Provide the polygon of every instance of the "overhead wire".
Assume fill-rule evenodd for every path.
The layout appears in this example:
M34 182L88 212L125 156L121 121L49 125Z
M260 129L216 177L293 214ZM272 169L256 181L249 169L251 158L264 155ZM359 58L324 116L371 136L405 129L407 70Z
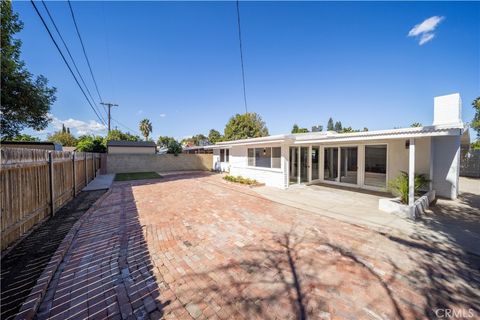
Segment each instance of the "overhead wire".
M243 54L242 37L241 30L240 13L239 4L239 0L236 1L237 17L238 32L239 38L240 59L241 61L242 78L243 88L243 92L244 102L245 112L248 113L247 102L246 90L245 77L244 63Z
M100 117L95 108L92 104L88 98L88 97L77 78L71 67L67 61L63 53L52 34L49 28L40 12L35 4L34 0L30 0L31 3L37 15L38 15L50 38L54 44L57 50L60 54L64 62L69 70L75 81L77 85L80 89L91 108L94 112L98 119L102 122L105 127L106 125L104 121L101 117Z
M42 0L42 3L52 24L54 27L66 50L68 55L70 58L76 71L89 96L96 108L104 122L105 122L105 120L98 106L95 102L95 100L92 95L87 85L84 80L83 76L79 70L74 58L73 57L69 48L65 41L50 12L44 0Z

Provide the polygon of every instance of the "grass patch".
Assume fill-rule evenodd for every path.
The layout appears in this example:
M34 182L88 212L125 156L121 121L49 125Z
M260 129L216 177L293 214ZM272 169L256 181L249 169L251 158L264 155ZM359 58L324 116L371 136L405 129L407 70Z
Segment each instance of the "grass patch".
M245 177L237 176L228 175L223 177L224 180L232 182L237 183L248 185L257 185L258 183L255 179L243 178Z
M117 173L115 177L115 181L125 181L134 180L153 179L157 179L162 178L162 176L155 172L134 172L132 173Z

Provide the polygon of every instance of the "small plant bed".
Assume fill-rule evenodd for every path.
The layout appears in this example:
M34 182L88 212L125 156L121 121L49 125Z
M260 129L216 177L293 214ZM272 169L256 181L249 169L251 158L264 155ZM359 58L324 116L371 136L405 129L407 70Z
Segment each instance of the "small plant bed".
M123 181L136 180L153 179L157 179L162 178L162 176L155 172L135 172L133 173L117 173L115 177L115 181Z
M251 186L254 186L259 185L258 181L257 181L253 179L246 178L239 176L238 176L227 175L222 178L225 180L231 182L243 184Z

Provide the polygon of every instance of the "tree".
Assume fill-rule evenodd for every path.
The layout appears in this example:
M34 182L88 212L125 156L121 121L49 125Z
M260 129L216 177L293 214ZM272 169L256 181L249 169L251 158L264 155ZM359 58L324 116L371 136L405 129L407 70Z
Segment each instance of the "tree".
M152 130L152 125L150 121L151 120L146 119L142 119L139 124L139 128L142 134L145 138L145 141L149 140L148 139L148 137Z
M116 129L115 130L111 130L104 139L105 141L105 146L108 141L140 141L141 139L139 136L130 134L129 132L124 133L120 130Z
M305 133L309 132L307 128L301 128L296 124L294 124L292 129L291 132L293 134L301 133Z
M76 146L77 141L73 135L69 133L60 131L57 131L52 134L48 136L47 140L53 142L59 143L63 146Z
M474 118L473 119L470 125L472 129L474 129L477 133L477 139L480 139L480 97L477 97L472 103L472 107L474 108L475 112Z
M240 139L252 138L268 136L268 130L265 123L260 116L256 113L245 113L243 114L237 114L230 118L224 130L224 139L228 141Z
M319 132L323 131L323 127L322 125L318 125L316 126L312 126L311 131L314 132Z
M209 131L208 138L209 142L213 144L217 143L218 142L222 141L223 138L219 131L215 130L216 129L212 129Z
M35 78L26 68L24 62L20 58L21 48L22 42L18 39L12 37L23 29L23 24L18 18L18 14L12 11L11 1L1 0L1 70L0 74L1 92L1 103L0 110L1 114L0 127L0 134L3 139L9 139L19 135L20 131L28 127L37 130L45 129L50 121L49 112L51 106L55 100L56 88L47 86L48 81L44 76L40 75Z
M16 136L11 140L14 141L32 142L37 142L42 141L38 138L27 134L20 134Z
M339 132L343 131L342 130L342 123L340 121L336 121L338 122L335 122L334 131Z
M182 147L180 143L174 139L168 142L167 149L167 153L172 154L173 154L176 156L180 153L182 152Z
M422 127L423 125L422 124L418 122L415 122L411 124L410 127Z
M209 138L202 134L198 134L188 138L182 139L181 143L182 145L197 146L204 146L209 144Z
M164 136L160 136L157 141L157 145L163 148L168 148L169 144L173 141L177 141L172 137Z
M77 143L76 148L77 146L77 151L88 152L106 152L106 148L103 137L99 136L88 135L84 135L79 137Z
M333 119L330 117L327 124L327 131L334 131L334 126Z

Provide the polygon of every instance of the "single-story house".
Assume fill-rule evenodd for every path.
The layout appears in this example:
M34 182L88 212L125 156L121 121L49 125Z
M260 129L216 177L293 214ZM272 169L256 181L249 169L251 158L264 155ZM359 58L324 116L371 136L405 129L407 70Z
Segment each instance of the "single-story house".
M107 141L107 153L112 154L155 154L157 149L155 142L151 141Z
M0 144L3 147L13 148L34 149L48 150L57 151L64 151L62 145L54 142L48 142L26 141L1 141Z
M213 169L228 172L232 175L251 178L270 186L286 188L294 184L303 184L320 183L383 191L387 191L389 182L394 179L403 171L408 172L411 182L416 173L425 174L430 180L430 190L434 189L437 196L455 199L458 193L461 142L469 143L468 128L461 120L461 99L459 93L434 98L434 123L428 126L348 133L326 132L316 132L300 134L285 134L223 142L207 147L213 149ZM409 192L413 196L413 188Z

